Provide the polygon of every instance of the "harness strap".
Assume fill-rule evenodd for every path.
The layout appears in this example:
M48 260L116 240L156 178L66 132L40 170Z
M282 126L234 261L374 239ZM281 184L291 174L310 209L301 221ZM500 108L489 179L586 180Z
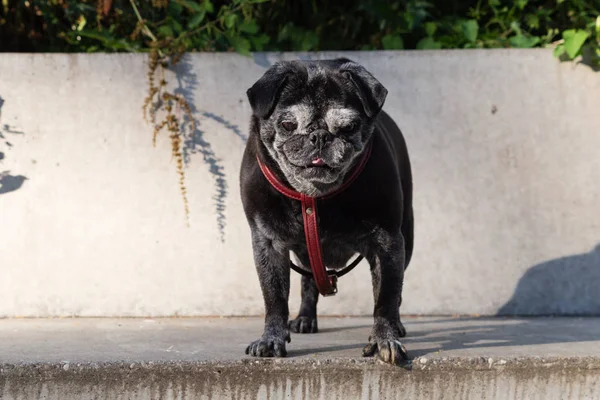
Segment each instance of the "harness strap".
M329 198L334 196L349 187L360 174L368 162L372 148L372 142L369 141L360 161L341 186L334 191L323 196L317 197L312 197L298 192L288 187L279 181L273 172L257 158L259 167L267 180L277 191L289 198L296 200L301 201L305 236L307 248L312 274L319 292L324 296L329 296L337 294L337 278L342 276L351 271L364 258L360 255L351 265L338 272L334 271L329 273L324 265L319 235L317 200ZM293 270L305 275L309 274L290 262L290 266Z

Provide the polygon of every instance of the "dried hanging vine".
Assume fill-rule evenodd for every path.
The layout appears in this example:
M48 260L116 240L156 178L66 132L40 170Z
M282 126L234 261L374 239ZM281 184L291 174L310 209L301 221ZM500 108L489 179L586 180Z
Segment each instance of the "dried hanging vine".
M175 38L169 34L178 28L178 23L171 21L173 28L168 25L159 25L161 37L160 41L150 28L149 23L142 17L134 0L128 0L138 20L130 39L135 42L141 33L150 39L148 65L148 96L144 99L143 110L145 120L153 125L152 143L156 146L157 135L165 129L169 134L172 155L175 160L181 194L183 199L186 222L189 227L189 204L185 182L184 158L182 146L186 135L192 135L196 130L196 123L191 106L183 96L170 92L165 77L167 69L176 65L194 40L201 44L201 50L214 50L218 40L225 38L234 46L230 49L249 55L251 43L244 35L254 40L256 46L266 42L264 36L256 36L258 28L254 22L248 20L252 5L265 0L246 0L234 1L235 6L221 6L215 18L199 25L207 16L215 11L210 0L204 0L200 3L184 0L174 0L174 4L187 9L191 16L188 22L188 29L182 32ZM170 4L169 0L153 0L152 5L157 8L167 8ZM179 116L182 112L183 121Z
M138 19L138 23L132 35L139 35L140 31L152 40L148 63L148 94L144 101L143 107L144 119L153 125L153 131L152 144L156 147L156 140L159 133L165 128L169 134L172 155L176 162L176 167L179 178L180 191L183 199L186 223L189 227L189 204L185 182L184 159L182 149L182 136L187 133L179 128L184 125L175 112L174 108L182 109L190 124L190 135L196 130L196 122L192 114L191 108L186 99L182 96L171 93L167 89L167 82L165 78L165 71L169 66L173 66L180 60L183 53L179 48L174 48L169 45L173 42L169 40L159 41L149 28L145 21L141 16L134 0L129 0ZM154 1L154 6L159 7L166 7L167 2ZM160 110L164 110L164 116L158 119L158 115ZM161 75L157 85L156 74Z
M179 178L180 191L183 199L186 222L189 227L189 204L185 182L184 159L182 149L182 137L187 133L179 128L184 125L175 112L177 108L183 111L190 123L189 128L189 134L193 134L196 129L196 122L192 114L191 108L186 99L167 90L167 82L165 78L165 70L171 65L175 65L179 59L179 55L172 56L162 55L158 48L153 48L149 54L148 69L148 94L144 101L143 108L144 118L152 124L153 128L152 143L156 147L156 140L159 133L165 128L169 134L172 155L176 162L176 167ZM158 118L160 109L164 111L162 118ZM160 75L160 81L156 82L156 74Z

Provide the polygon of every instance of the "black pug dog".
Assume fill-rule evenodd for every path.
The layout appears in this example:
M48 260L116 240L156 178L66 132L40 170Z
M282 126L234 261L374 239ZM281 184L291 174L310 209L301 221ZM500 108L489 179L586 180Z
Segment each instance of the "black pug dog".
M250 132L241 167L241 194L245 213L251 230L254 259L264 299L266 312L264 333L261 338L248 346L245 353L259 357L286 357L286 341L290 343L290 330L297 333L317 333L317 302L319 293L313 277L302 276L302 302L298 317L289 322L290 252L294 253L300 262L300 268L311 271L304 229L301 203L283 195L271 185L260 168L258 160L269 168L280 182L297 192L317 198L319 209L318 231L321 239L322 259L327 267L334 270L344 268L354 254L363 255L370 265L374 298L374 325L363 355L370 356L377 354L383 361L394 364L407 359L407 352L399 340L406 335L399 313L404 274L413 250L412 175L407 149L402 133L392 119L382 109L388 90L362 66L345 58L335 60L279 62L271 67L247 92L252 111ZM318 198L339 189L348 174L360 160L369 145L372 152L362 171L349 187L329 198Z

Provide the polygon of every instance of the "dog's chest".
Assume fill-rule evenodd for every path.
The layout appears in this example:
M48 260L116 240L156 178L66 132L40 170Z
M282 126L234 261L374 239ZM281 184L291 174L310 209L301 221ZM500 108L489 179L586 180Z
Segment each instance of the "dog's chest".
M348 210L342 210L331 205L318 201L317 206L317 220L322 254L324 262L328 268L343 268L349 259L356 253L362 253L366 244L369 228L358 218L356 213L348 213ZM304 267L310 268L304 228L302 205L300 201L291 200L285 206L271 212L268 217L261 219L261 227L269 233L268 235L275 243L276 248L293 251Z

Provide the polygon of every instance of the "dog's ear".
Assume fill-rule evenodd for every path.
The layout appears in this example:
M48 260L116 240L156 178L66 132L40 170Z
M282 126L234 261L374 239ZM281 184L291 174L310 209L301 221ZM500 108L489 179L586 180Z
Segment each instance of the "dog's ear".
M339 66L340 72L353 83L357 90L358 95L363 105L366 115L370 118L375 117L381 110L385 101L388 91L372 74L359 64L346 59L340 59L345 62Z
M253 111L254 115L260 118L265 119L269 117L273 111L285 84L291 71L284 63L276 63L265 72L264 74L247 92L248 99Z

